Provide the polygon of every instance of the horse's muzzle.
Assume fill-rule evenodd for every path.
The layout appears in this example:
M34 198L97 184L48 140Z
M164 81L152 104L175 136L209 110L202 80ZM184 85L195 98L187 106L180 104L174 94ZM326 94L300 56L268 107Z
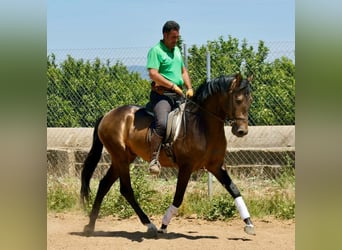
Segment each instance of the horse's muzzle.
M239 124L235 123L232 126L232 130L231 130L234 135L238 137L242 137L248 134L248 125L247 123L243 123Z

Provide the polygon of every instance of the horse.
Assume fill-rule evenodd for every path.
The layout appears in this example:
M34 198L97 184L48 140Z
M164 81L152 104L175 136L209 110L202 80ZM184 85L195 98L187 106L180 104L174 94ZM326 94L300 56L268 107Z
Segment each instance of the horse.
M230 122L232 133L238 137L244 137L248 132L248 112L252 101L251 90L252 75L244 79L240 73L229 75L224 75L210 81L206 81L199 86L192 99L186 99L179 135L171 144L172 157L167 153L165 147L160 149L159 160L162 167L178 167L177 185L172 204L168 208L162 219L162 224L158 230L136 201L131 184L129 166L138 156L146 161L150 161L150 150L148 137L154 117L146 112L141 112L145 108L137 105L124 105L113 109L97 120L94 129L92 146L84 162L81 174L81 184L80 197L82 202L89 202L90 189L89 183L102 154L103 145L111 156L111 166L99 183L98 190L89 217L89 222L84 228L84 233L89 236L94 232L96 220L104 197L116 180L120 178L120 192L132 207L143 225L147 226L147 233L156 236L160 233L167 233L167 228L171 220L177 213L178 209L182 203L186 188L192 173L203 168L212 173L234 199L235 205L242 219L245 223L244 230L247 234L255 235L255 230L246 205L238 189L223 166L227 143L224 131L224 127L226 120Z

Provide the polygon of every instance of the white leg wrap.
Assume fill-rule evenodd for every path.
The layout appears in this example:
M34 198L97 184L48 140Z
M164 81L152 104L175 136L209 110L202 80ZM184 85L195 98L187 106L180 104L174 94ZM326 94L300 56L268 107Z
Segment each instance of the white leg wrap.
M238 210L240 215L243 220L249 217L250 217L250 215L247 208L245 203L242 197L240 196L236 198L235 197L234 203L235 201L235 205L237 209Z
M170 205L170 206L167 210L164 216L163 217L162 222L164 225L168 225L172 218L172 217L176 215L178 211L178 208L172 205Z

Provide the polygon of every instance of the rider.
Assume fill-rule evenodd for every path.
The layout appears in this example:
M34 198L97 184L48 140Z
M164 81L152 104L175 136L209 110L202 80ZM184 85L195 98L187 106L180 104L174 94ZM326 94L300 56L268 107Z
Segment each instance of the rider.
M153 174L160 174L160 165L158 160L159 148L166 133L166 129L168 113L172 111L175 107L175 101L184 95L181 88L185 84L187 90L185 95L189 98L193 96L193 91L190 79L187 71L185 67L179 47L176 46L179 39L179 32L180 28L179 24L174 21L167 21L162 28L163 38L153 47L149 50L147 58L147 68L152 81L151 85L150 100L155 117L155 126L152 130L151 143L151 161L149 165L149 171ZM168 94L175 93L174 96Z

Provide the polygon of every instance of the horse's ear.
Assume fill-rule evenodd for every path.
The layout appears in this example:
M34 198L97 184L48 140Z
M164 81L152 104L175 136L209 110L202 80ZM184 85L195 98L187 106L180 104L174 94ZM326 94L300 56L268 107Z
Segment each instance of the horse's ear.
M235 79L232 81L230 89L230 92L237 88L238 87L239 87L242 80L242 75L239 73L238 72L235 76Z
M242 76L240 72L238 73L237 73L235 77L237 84L238 86L240 84L242 80Z

